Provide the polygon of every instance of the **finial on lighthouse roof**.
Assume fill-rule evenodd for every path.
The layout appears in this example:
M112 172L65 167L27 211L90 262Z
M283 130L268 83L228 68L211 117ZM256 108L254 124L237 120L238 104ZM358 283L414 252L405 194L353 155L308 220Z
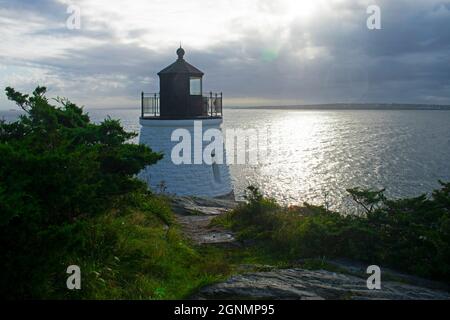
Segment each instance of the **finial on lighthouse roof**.
M176 52L178 56L178 59L182 60L185 53L185 51L181 46L180 44L180 46L177 50Z

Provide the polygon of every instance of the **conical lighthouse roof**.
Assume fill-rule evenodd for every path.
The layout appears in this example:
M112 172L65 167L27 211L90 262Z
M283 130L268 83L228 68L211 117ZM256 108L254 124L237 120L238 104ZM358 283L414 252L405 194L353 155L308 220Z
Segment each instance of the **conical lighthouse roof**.
M162 70L158 73L158 75L165 74L188 74L196 76L202 76L205 74L197 68L185 61L183 57L185 53L184 49L180 47L177 51L178 59L172 64Z

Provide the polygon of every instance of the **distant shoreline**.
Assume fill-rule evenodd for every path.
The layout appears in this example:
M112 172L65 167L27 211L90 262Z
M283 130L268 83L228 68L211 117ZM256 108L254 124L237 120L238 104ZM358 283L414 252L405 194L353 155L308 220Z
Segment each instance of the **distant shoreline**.
M237 109L263 109L271 110L269 109L286 110L450 110L450 105L437 105L415 104L351 104L339 103L337 104L322 104L300 105L272 106L249 106L245 107L239 106L229 106L226 108Z

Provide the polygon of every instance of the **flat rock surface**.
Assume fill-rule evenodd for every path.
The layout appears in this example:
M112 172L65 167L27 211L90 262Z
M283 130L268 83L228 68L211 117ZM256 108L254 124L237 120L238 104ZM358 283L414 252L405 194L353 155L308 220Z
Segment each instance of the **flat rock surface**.
M390 280L399 282L412 284L419 287L423 287L443 291L450 292L450 286L444 283L430 280L400 272L386 267L384 266L380 266L382 271L382 277L386 280ZM360 262L347 259L335 259L333 260L327 260L327 264L328 263L337 267L341 270L344 270L346 274L351 274L356 276L363 277L366 275L366 270L368 265Z
M392 281L382 281L380 290L368 290L366 284L366 279L350 275L322 270L314 271L294 268L244 274L235 276L224 282L205 287L192 298L197 299L289 299L312 300L335 299L391 299L400 300L421 299L450 299L449 292L430 289Z

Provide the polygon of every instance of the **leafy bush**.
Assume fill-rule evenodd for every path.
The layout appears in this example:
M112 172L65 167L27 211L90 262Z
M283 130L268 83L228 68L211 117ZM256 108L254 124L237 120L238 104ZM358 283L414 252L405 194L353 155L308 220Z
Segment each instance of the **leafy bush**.
M375 264L389 266L421 276L450 281L450 184L441 182L442 188L434 191L430 198L425 195L411 199L389 200L384 195L384 189L379 191L355 189L348 190L357 205L362 206L366 211L364 215L341 214L332 212L321 206L314 206L307 204L301 207L283 207L276 204L273 200L262 197L258 190L252 187L248 190L247 203L242 205L227 215L219 218L218 222L225 223L236 231L242 239L258 241L273 254L294 259L301 258L330 257L345 257Z
M0 122L0 258L2 262L0 277L1 296L26 298L40 296L40 291L45 289L48 276L63 259L61 255L85 248L86 253L101 258L108 246L114 247L117 240L117 233L105 229L98 233L98 237L88 245L89 238L83 234L89 225L86 219L101 215L115 207L121 198L137 192L147 193L145 184L136 179L135 175L146 166L156 163L162 156L145 146L126 143L136 134L125 132L118 120L106 119L99 124L92 123L83 109L65 99L55 99L59 106L53 106L45 96L46 89L38 86L31 96L17 92L9 86L6 90L7 98L16 102L26 113L13 123Z

